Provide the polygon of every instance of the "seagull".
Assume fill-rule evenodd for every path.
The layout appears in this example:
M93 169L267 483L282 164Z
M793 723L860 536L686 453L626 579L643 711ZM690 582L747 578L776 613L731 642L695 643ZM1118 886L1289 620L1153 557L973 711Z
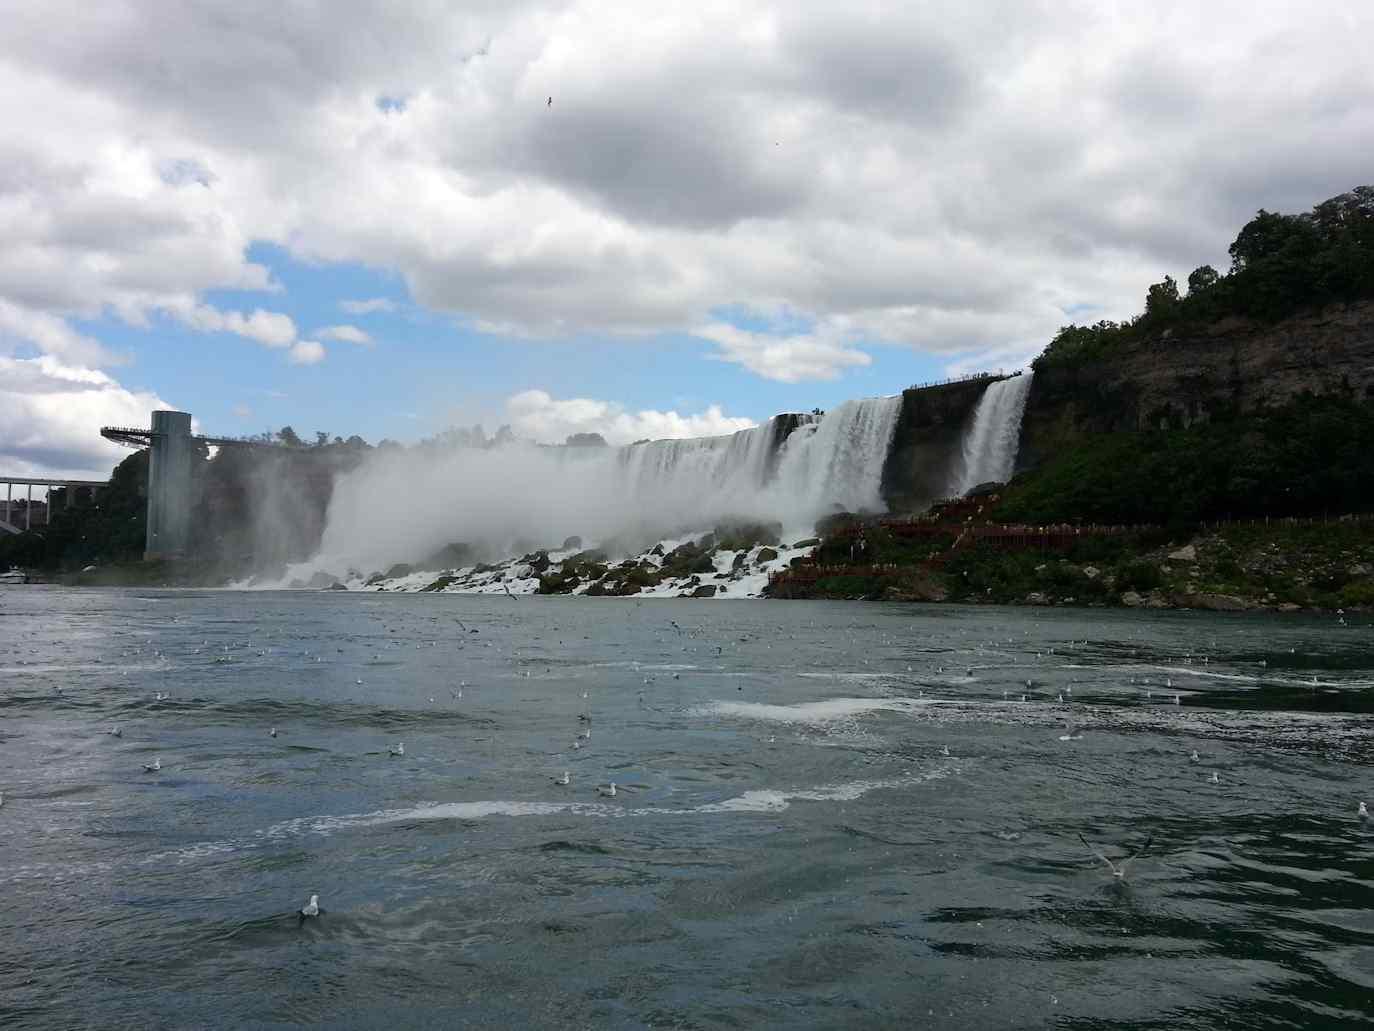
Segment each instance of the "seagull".
M1099 850L1087 842L1083 836L1079 833L1078 838L1090 852L1106 863L1116 878L1124 880L1125 874L1128 866L1132 861L1145 853L1153 842L1153 835L1149 836L1144 845L1135 853L1117 863L1108 858Z
M1181 705L1181 697L1179 693L1175 693L1173 699L1173 704L1177 705Z
M1067 721L1065 725L1065 733L1057 739L1061 741L1072 741L1081 739L1082 735L1072 721Z
M275 738L278 736L278 732L276 728L272 727L269 733L269 737Z
M589 740L590 736L590 727L586 730L578 733L578 737L583 740Z
M1363 820L1367 820L1370 816L1366 803L1362 801L1358 804L1357 817Z
M941 754L946 757L948 757L951 755L949 747L945 744L942 748Z
M317 918L324 912L318 904L318 894L312 894L308 903L298 911L298 925L303 924L307 918Z
M560 777L553 778L553 782L557 785L562 786L566 786L570 784L570 775L568 771L564 771Z
M393 748L389 746L388 749L389 756L394 757L399 757L404 755L404 743L398 742L396 746Z
M169 694L162 692L157 692L155 695L155 701L163 701L169 699Z
M161 768L160 757L158 757L150 764L143 764L143 768L144 772L158 772Z
M574 750L579 750L583 747L579 740L575 740L572 746Z
M1200 756L1198 752L1194 749L1191 753L1190 757L1190 761L1194 763L1200 763Z
M552 98L553 97L549 96L547 102L547 107L551 107L552 103Z
M1219 777L1218 773L1214 771L1211 775L1210 782L1214 784L1219 784Z
M598 785L598 792L602 795L608 797L616 797L616 786L614 780L607 785Z
M108 734L115 737L122 737L122 730L119 725L115 724L109 729Z

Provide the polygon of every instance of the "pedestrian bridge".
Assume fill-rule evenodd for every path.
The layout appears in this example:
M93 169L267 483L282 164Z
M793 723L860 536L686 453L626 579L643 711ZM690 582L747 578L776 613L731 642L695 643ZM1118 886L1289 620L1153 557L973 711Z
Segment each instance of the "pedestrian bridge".
M108 486L107 481L99 481L59 478L36 478L11 476L0 473L0 484L6 485L3 514L0 518L0 532L16 534L32 529L34 512L33 487L45 488L42 504L43 517L40 525L48 525L51 521L53 488L68 488L66 505L72 504L71 488L90 488L93 493ZM27 488L27 497L19 509L15 510L14 489L16 485Z

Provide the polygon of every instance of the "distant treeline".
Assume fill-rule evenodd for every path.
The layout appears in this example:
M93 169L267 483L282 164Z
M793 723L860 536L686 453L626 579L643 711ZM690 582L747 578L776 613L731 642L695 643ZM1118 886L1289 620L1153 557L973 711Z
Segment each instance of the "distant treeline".
M1177 429L1115 433L1092 438L1061 453L1010 483L997 514L1000 521L1047 522L1191 524L1202 520L1374 511L1374 406L1348 396L1303 397L1230 420Z
M1271 323L1308 308L1374 297L1374 186L1362 186L1316 205L1310 212L1293 216L1261 211L1243 227L1229 249L1231 268L1223 275L1208 264L1195 269L1187 278L1187 293L1181 295L1176 281L1170 276L1149 287L1143 313L1122 323L1104 320L1090 326L1063 326L1033 365L1037 369L1056 364L1085 361L1104 356L1116 345L1212 323L1232 315Z

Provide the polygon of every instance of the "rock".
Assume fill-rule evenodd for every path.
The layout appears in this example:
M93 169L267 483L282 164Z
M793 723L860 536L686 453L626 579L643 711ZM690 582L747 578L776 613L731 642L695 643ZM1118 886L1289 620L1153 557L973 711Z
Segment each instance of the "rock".
M581 550L583 546L583 539L579 536L573 535L568 537L563 541L561 550L566 551L574 551Z
M1145 604L1145 600L1141 595L1134 591L1126 591L1119 597L1122 604L1128 607L1139 607Z
M732 571L740 571L747 563L747 552L741 551L734 556L731 567Z
M348 587L340 582L336 582L325 588L325 590L332 591L348 591Z
M548 570L551 563L547 551L540 550L526 555L522 557L521 562L528 566L535 572L541 574Z
M796 549L819 546L821 538L813 537L798 541L792 546Z
M298 578L293 578L288 584L288 589L302 589L306 587L306 582Z
M702 585L693 590L690 597L695 598L713 598L717 591L716 585Z
M1047 563L1042 563L1035 566L1034 570L1037 574L1042 573L1047 569Z
M1295 603L1289 602L1283 602L1278 607L1278 611L1283 612L1296 612L1301 611L1301 606Z
M385 579L393 579L410 575L413 571L412 567L408 564L402 563L397 563L388 569L384 575Z
M1102 572L1096 567L1089 565L1083 567L1082 572L1084 576L1094 581L1100 574Z
M779 556L778 551L770 547L764 547L759 552L755 559L756 563L761 565L765 563L775 561Z
M1048 604L1048 598L1046 594L1042 592L1031 592L1026 595L1024 600L1026 604L1041 605Z
M1195 562L1197 559L1196 550L1193 544L1188 544L1181 548L1168 554L1169 561L1188 562Z
M1348 568L1347 572L1349 576L1353 578L1370 576L1373 571L1369 565L1363 563L1356 563Z
M1236 596L1212 593L1200 593L1193 595L1186 596L1185 601L1189 606L1213 611L1245 611L1251 608L1251 604L1244 599Z
M321 571L316 571L306 583L305 586L310 589L325 589L330 587L338 582L338 578L331 574Z

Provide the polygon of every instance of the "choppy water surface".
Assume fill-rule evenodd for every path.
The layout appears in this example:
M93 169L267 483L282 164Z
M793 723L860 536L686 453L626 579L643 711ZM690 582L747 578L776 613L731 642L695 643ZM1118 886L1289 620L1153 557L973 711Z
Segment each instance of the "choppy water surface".
M1357 620L893 606L422 596L68 591L27 586L0 595L0 1024L7 1028L328 1025L332 1026L1138 1028L1368 1027L1374 1016L1374 826L1356 819L1357 800L1374 801L1374 630ZM1122 883L1082 847L1079 832L1115 859L1153 840ZM301 926L293 913L316 891L326 914Z

